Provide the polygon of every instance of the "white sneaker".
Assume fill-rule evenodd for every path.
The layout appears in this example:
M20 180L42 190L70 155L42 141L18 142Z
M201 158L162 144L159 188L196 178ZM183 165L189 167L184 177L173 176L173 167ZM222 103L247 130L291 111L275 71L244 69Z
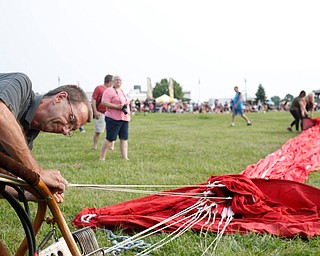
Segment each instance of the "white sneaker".
M231 127L234 127L234 123L231 123Z

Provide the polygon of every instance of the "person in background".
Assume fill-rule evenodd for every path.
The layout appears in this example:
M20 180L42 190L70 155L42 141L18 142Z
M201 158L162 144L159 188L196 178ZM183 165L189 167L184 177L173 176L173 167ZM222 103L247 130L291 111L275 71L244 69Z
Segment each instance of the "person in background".
M43 95L35 95L32 89L32 83L28 76L22 73L2 73L0 76L0 150L18 162L24 165L38 174L43 182L48 186L52 193L55 200L59 203L64 201L64 192L68 183L62 176L59 170L44 170L38 163L32 154L33 142L40 132L59 133L67 135L76 130L87 122L91 122L91 107L84 91L76 85L67 85L61 86ZM16 192L8 191L13 194Z
M258 111L261 112L265 113L265 109L260 99L259 99L257 104L258 108Z
M124 92L121 88L122 84L122 80L120 76L117 75L113 77L113 87L107 88L103 94L102 99L102 103L106 108L105 116L106 128L106 140L103 142L100 157L100 161L105 161L105 159L108 149L112 142L116 140L118 135L120 140L120 149L123 160L128 160L128 138L129 122L131 117L130 108L130 101Z
M94 128L93 143L93 147L92 145L93 150L97 150L97 147L99 139L100 134L104 132L105 130L105 115L106 107L101 103L102 96L104 92L107 88L111 87L113 75L106 75L104 79L104 84L96 87L92 95L92 105L94 121ZM114 143L110 144L110 149L113 150L114 148Z
M306 107L306 113L310 113L308 115L308 117L312 118L314 113L315 105L314 93L312 91L310 94L309 92L307 96L306 97L306 104L305 109Z
M284 111L288 111L289 109L288 105L288 101L285 101L282 107L282 108Z
M236 93L236 94L233 100L232 115L232 121L231 126L233 127L235 123L235 118L238 114L239 115L246 121L248 126L251 125L251 122L246 116L243 112L243 100L241 92L240 93L237 85L236 87L235 85L234 90Z
M85 133L85 127L84 126L80 126L79 129L79 130L81 133Z
M230 109L231 113L233 110L234 100L232 99L230 99Z
M290 125L287 129L288 131L292 132L292 126L296 125L295 126L296 130L297 133L299 130L299 124L302 119L303 116L304 118L306 114L306 110L305 105L306 104L305 99L306 93L303 89L299 94L300 95L292 100L290 107L290 112L294 118L294 119ZM302 122L301 124L301 131L302 129Z
M229 113L230 109L227 101L225 101L223 108L224 112Z
M140 112L140 108L141 104L139 99L137 98L135 102L136 109L139 113Z

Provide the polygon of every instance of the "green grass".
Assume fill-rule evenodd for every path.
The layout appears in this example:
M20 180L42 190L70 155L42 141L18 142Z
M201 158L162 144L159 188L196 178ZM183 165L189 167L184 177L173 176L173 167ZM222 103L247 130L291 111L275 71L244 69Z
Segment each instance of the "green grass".
M55 134L40 134L35 143L33 152L43 168L50 169L59 169L70 183L107 184L176 184L185 185L205 182L210 175L234 174L239 173L249 165L256 163L262 158L280 148L285 142L297 134L287 132L286 128L292 120L290 113L280 112L269 112L265 113L248 113L253 125L248 127L242 118L237 117L235 127L230 127L231 115L227 114L141 114L134 115L130 123L129 154L130 161L122 161L119 150L119 141L116 141L115 152L109 151L105 162L99 162L99 151L92 151L93 124L86 124L86 133L81 133L77 131L74 137L70 138ZM223 236L214 255L320 255L320 239L316 237L311 239L303 240L297 237L293 239L282 239L265 234L261 235L252 234L244 235L235 234ZM66 192L66 201L60 205L62 211L71 230L76 230L71 225L71 221L80 210L86 207L103 207L138 197L144 195L119 192L112 192L73 188L68 188ZM215 234L211 234L206 239L198 234L190 231L176 240L153 253L153 255L200 255L205 248L205 239L208 245L215 238ZM23 237L23 230L19 221L12 210L5 201L1 199L0 208L0 239L4 241L12 253ZM316 172L310 175L307 183L316 187L320 186L320 174ZM50 228L44 224L38 237L38 243ZM105 246L106 242L103 235L98 234L99 246ZM152 243L159 240L162 235L154 236L147 241ZM35 212L35 203L30 203L32 212ZM212 255L212 249L207 255ZM99 147L102 141L101 137Z

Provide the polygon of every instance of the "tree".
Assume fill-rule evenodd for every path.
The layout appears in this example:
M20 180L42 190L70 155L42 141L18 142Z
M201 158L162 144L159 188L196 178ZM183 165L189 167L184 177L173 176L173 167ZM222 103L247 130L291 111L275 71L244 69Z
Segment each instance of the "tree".
M164 94L169 94L168 81L167 79L162 79L159 84L158 81L152 91L153 93L153 97L155 98L159 97Z
M280 98L279 96L275 96L271 97L271 99L275 104L277 106L281 105L280 104L281 99Z
M259 99L262 103L266 98L265 90L264 88L261 84L260 82L257 93L255 94L257 102Z
M284 99L285 101L290 102L294 99L294 96L290 94L287 94Z
M153 90L153 97L155 98L159 97L164 94L170 95L169 94L169 83L168 79L165 78L161 80L160 83L157 82ZM174 97L177 99L183 99L184 96L183 89L180 85L180 84L173 80L174 90Z

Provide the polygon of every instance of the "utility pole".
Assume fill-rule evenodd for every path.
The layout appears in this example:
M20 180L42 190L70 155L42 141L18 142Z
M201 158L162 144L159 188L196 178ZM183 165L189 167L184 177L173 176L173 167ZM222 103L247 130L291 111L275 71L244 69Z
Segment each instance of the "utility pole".
M246 78L244 79L245 85L245 102L247 102L247 91L246 82Z
M200 104L200 78L198 78L198 85L199 83L198 90L199 90L198 95L198 104Z

